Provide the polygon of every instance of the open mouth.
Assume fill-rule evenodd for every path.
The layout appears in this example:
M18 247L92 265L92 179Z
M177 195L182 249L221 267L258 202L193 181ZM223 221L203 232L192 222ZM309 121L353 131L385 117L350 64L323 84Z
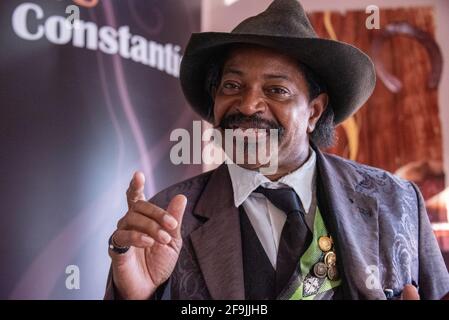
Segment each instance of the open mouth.
M263 128L256 128L249 126L244 125L241 125L237 126L231 126L231 128L225 130L230 130L233 137L234 137L238 140L244 141L245 140L250 143L255 143L255 142L259 143L264 142L269 134L269 129Z
M256 114L248 117L241 114L234 114L223 118L219 125L219 126L227 135L231 134L235 139L240 140L244 139L246 141L259 143L267 140L268 139L275 138L279 139L282 135L284 131L284 128L274 121L261 118L260 116Z
M241 122L237 124L231 124L229 127L229 129L235 130L239 129L243 131L250 130L255 131L253 132L269 131L270 127L256 126L251 122Z

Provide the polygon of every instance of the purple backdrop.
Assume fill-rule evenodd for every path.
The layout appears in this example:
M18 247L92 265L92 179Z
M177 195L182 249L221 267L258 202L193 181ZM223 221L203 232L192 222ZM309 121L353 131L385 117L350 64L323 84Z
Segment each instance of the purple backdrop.
M7 299L25 298L90 299L102 298L108 268L107 239L126 209L125 191L134 170L143 170L147 176L146 195L151 196L155 191L200 172L200 166L173 166L169 160L170 143L169 134L175 128L190 128L195 117L186 104L179 85L178 75L180 58L191 33L199 31L200 17L200 0L76 0L19 1L1 0L0 5L0 140L1 145L0 186L1 203L0 228L0 298ZM66 288L67 265L76 265L80 272L80 289ZM80 19L72 29L63 24L74 11L65 12L69 5L77 5L80 10ZM83 5L95 5L86 9Z

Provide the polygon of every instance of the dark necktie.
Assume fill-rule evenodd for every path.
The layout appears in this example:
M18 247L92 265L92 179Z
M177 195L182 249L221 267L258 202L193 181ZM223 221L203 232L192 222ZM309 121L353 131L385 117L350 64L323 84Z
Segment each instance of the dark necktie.
M305 212L299 198L292 188L275 189L270 189L259 187L254 191L263 194L274 206L286 213L287 218L282 231L278 250L276 266L276 290L277 295L284 289L299 263L300 258L307 248L312 238L312 234L306 225L304 216Z

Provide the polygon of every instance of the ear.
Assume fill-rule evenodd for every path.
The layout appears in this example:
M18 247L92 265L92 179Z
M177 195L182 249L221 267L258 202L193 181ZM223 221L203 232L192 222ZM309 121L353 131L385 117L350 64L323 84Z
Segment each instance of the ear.
M210 89L211 97L215 102L215 98L217 93L217 89L218 89L216 85L212 85L214 86L211 86L211 91Z
M313 132L316 126L316 124L326 108L328 104L329 98L327 93L321 93L321 94L312 100L309 104L310 114L308 123L307 132L309 134Z
M210 94L212 101L212 110L210 111L210 115L212 119L211 118L211 122L214 127L218 125L219 124L215 123L216 116L215 111L215 104L216 96L218 89L218 87L214 85L215 86L211 86L210 90Z

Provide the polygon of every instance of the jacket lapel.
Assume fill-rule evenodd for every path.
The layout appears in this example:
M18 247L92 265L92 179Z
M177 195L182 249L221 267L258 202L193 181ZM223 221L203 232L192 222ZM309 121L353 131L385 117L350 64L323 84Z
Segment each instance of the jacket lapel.
M223 164L214 172L200 197L194 210L194 214L207 220L203 225L191 233L191 241L209 292L212 298L221 300L226 299L245 299L240 226L238 209L234 206L232 186L227 166Z
M344 297L351 299L386 299L382 289L376 286L376 280L371 273L379 267L379 241L378 208L377 199L362 192L361 184L366 181L356 169L349 163L321 153L318 148L314 147L317 154L317 168L318 172L317 187L317 193L320 205L325 205L323 217L331 234L336 240L336 246L339 267L342 271ZM373 275L378 277L378 273Z

